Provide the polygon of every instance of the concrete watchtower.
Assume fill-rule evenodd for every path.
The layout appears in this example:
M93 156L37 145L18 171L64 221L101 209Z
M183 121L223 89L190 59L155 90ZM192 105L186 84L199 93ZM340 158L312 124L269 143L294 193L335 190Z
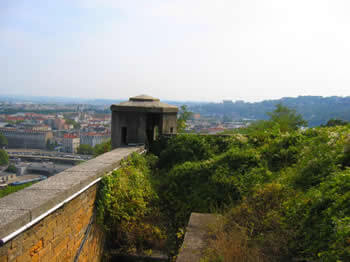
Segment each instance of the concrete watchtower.
M177 117L178 107L162 103L159 99L144 95L140 96L132 97L127 101L119 104L111 105L112 117L112 132L111 136L112 148L115 148L131 144L146 144L146 145L155 140L158 135L167 134L176 134Z

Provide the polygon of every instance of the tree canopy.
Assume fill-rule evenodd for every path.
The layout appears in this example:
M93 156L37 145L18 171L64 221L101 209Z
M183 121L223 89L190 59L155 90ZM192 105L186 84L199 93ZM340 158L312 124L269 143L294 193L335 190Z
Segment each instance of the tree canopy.
M5 150L1 149L0 150L0 165L7 165L9 163L8 156L7 152Z
M8 142L6 138L3 134L0 133L0 147L3 147L8 145Z
M69 118L65 118L65 120L66 124L70 125L74 125L72 126L76 129L79 129L80 128L80 124L78 123L74 120Z
M339 119L333 119L333 118L329 120L328 121L326 124L327 125L321 125L324 126L330 127L337 126L343 126L349 124L349 123L350 122Z
M80 144L80 146L78 148L77 152L78 154L89 155L93 155L94 153L94 148L91 146L87 144Z
M193 113L190 111L189 111L187 106L185 105L183 105L180 107L179 114L177 122L177 132L180 133L184 131L186 127L186 121L190 119L191 118Z
M111 141L110 139L107 141L102 143L95 146L94 149L94 156L97 156L105 153L111 151Z
M301 115L297 113L294 109L291 109L281 104L277 104L275 110L267 113L270 118L270 121L272 121L279 124L280 126L281 131L297 130L298 128L307 126L307 121L303 119Z

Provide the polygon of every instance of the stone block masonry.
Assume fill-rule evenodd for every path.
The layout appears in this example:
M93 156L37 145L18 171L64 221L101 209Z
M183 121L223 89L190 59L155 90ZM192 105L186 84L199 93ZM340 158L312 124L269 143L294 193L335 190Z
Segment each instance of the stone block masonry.
M0 199L0 240L5 241L0 248L0 262L22 261L100 261L103 250L104 236L102 231L94 221L94 212L98 183L93 183L98 179L119 166L120 161L132 153L142 151L143 147L129 147L125 148L119 148L67 170L25 189ZM10 239L9 235L34 221L37 222Z

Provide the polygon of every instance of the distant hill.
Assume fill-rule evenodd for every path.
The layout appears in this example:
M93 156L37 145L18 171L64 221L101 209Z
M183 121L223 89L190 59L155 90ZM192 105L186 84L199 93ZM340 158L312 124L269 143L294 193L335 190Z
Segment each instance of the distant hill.
M240 101L230 103L226 101L225 103L205 103L198 105L188 105L191 111L205 115L227 116L234 119L241 119L245 118L261 120L269 118L265 113L273 111L276 104L281 103L286 106L294 109L303 116L304 119L308 121L309 126L318 126L326 123L329 119L334 118L350 121L350 97L338 97L334 96L330 97L312 96L300 96L296 98L287 97L276 100L267 100L260 102L251 103Z
M162 101L167 103L179 106L184 104L188 105L189 109L194 112L209 116L227 117L238 120L246 118L259 120L269 118L265 113L273 111L276 104L280 103L294 109L304 117L308 122L310 126L317 126L326 123L329 119L334 118L350 121L350 97L340 97L334 96L330 97L314 96L301 96L294 98L287 97L276 100L265 100L261 102L257 102L251 103L242 101L219 103L197 102L185 101L187 102L175 101ZM0 95L0 101L15 102L28 102L50 104L86 104L98 106L105 105L107 109L104 111L109 112L109 105L121 102L128 99L92 99L61 97L31 96L9 95Z

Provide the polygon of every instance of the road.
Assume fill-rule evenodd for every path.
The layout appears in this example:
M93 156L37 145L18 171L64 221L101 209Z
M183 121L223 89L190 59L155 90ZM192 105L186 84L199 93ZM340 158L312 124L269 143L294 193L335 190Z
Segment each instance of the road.
M71 154L67 153L60 152L48 151L32 149L6 149L6 150L10 157L27 158L39 159L52 160L63 160L61 161L68 160L76 161L83 160L88 160L92 158L92 156L88 155Z

